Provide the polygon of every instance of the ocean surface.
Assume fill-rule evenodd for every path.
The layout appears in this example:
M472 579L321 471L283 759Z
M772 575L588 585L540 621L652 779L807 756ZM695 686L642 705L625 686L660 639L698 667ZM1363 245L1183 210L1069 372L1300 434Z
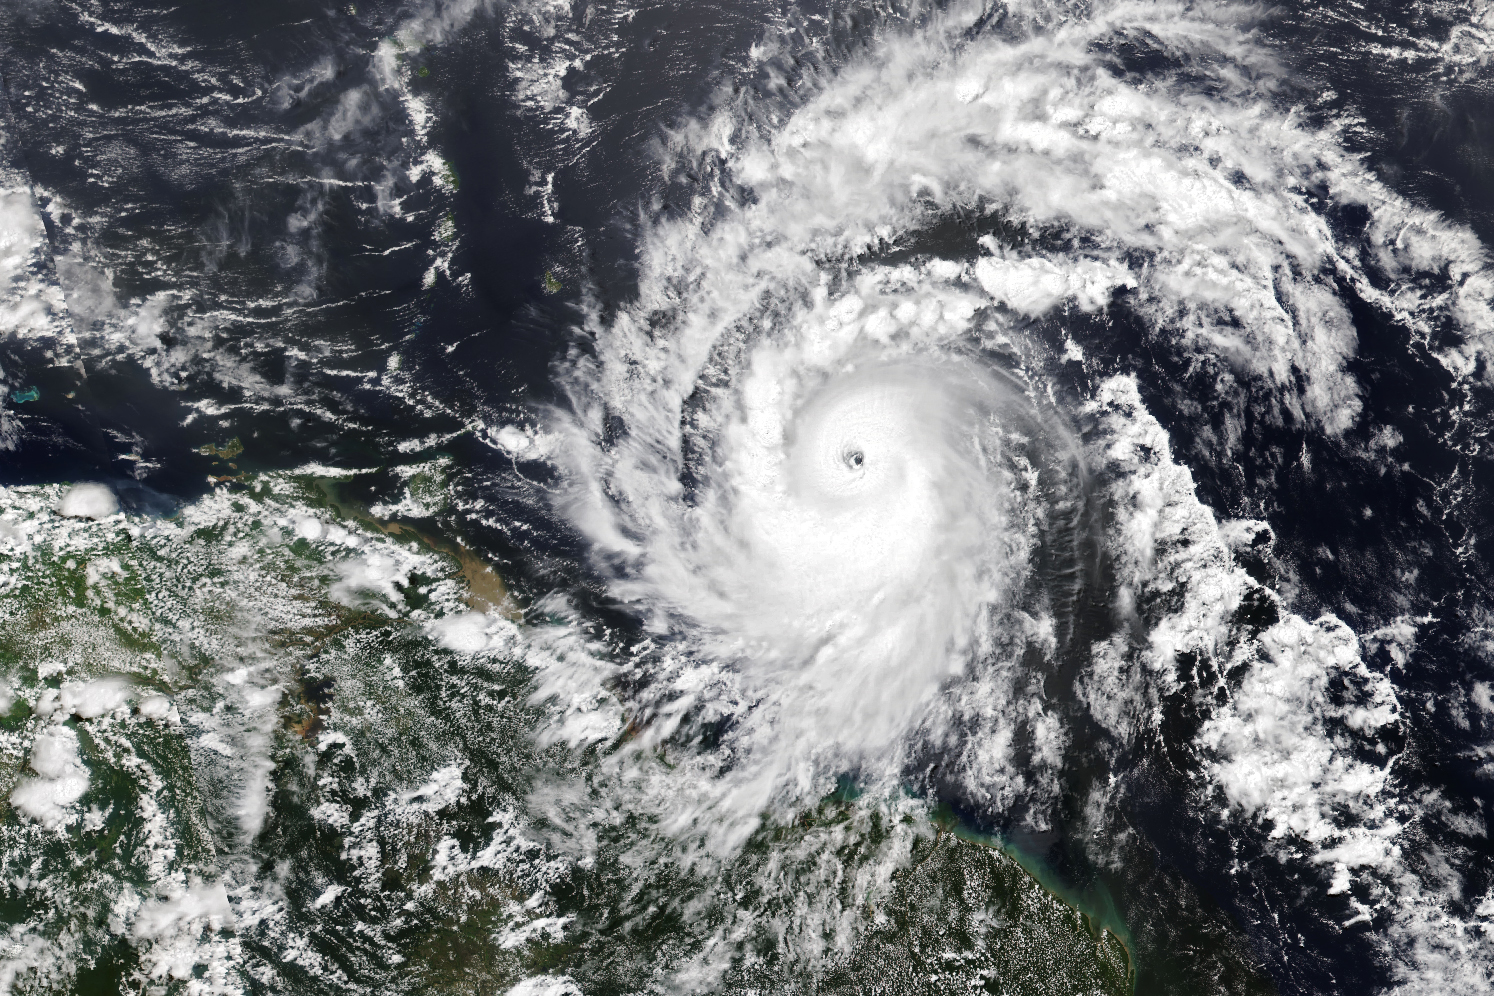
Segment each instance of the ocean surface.
M918 3L262 2L239 4L11 0L0 6L0 949L0 992L634 994L748 992L1463 994L1494 992L1494 612L1490 433L1494 426L1494 10L1480 3Z

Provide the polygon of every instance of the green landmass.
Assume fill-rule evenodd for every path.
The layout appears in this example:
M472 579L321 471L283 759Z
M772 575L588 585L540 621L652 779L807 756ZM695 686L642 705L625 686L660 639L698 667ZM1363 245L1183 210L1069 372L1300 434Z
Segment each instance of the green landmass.
M222 445L209 443L198 448L197 452L201 455L214 457L221 460L231 460L243 453L244 447L239 437L235 437Z
M15 993L503 993L532 975L564 977L587 995L673 992L1130 993L1134 973L1124 945L1047 890L1003 852L943 831L920 801L832 795L791 823L765 822L732 857L714 859L666 827L635 795L638 784L686 776L665 758L629 749L620 705L599 681L593 707L620 732L575 746L542 736L553 706L535 696L537 675L595 652L563 624L522 621L498 575L458 541L388 521L343 499L327 478L248 474L168 518L64 519L54 512L61 488L0 488L0 793L45 779L38 738L74 735L87 786L50 826L13 805L0 807L0 913L11 927L0 948ZM445 508L450 487L444 463L412 467L402 478L410 501ZM236 439L203 451L224 460L243 451Z

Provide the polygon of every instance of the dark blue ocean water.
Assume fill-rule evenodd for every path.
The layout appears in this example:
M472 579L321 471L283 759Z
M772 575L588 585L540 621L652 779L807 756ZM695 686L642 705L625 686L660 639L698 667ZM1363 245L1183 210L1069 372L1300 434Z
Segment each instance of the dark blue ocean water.
M203 446L243 442L235 470L383 466L438 452L455 457L463 499L442 524L489 555L524 595L561 588L606 622L633 626L595 577L583 542L546 501L546 468L516 464L483 433L559 401L555 365L595 347L577 329L586 308L606 313L634 295L639 230L714 188L711 176L662 172L660 145L678 123L745 89L789 107L870 37L919 16L880 6L744 3L571 4L553 37L505 5L481 10L440 43L402 53L430 125L417 137L405 104L379 83L372 51L410 11L396 3L143 4L12 0L0 21L0 61L14 154L45 220L53 270L67 296L74 346L13 334L0 340L5 406L18 429L0 460L0 485L101 479L133 510L166 515L231 472ZM1275 539L1245 566L1305 618L1330 611L1363 634L1405 616L1426 619L1407 660L1371 653L1370 667L1391 675L1403 708L1393 780L1444 802L1414 814L1405 845L1458 880L1448 904L1464 919L1494 882L1485 751L1494 716L1466 705L1470 688L1494 675L1481 647L1491 601L1490 393L1483 378L1455 379L1434 354L1460 333L1449 327L1419 340L1344 283L1358 348L1348 366L1364 392L1365 426L1394 427L1403 442L1390 470L1352 455L1375 445L1367 427L1330 439L1291 412L1275 411L1262 386L1221 379L1218 368L1161 348L1123 296L1104 317L1071 317L1095 371L1131 371L1205 503L1221 516L1265 519ZM930 783L969 829L1005 839L1077 902L1122 921L1138 961L1138 992L1370 993L1395 982L1395 968L1375 916L1351 926L1353 892L1325 899L1254 834L1190 808L1198 761L1187 749L1203 718L1193 701L1163 701L1160 731L1100 765L1105 733L1075 714L1066 798L1052 831L1031 832L1015 814L984 809L935 776ZM1344 143L1396 192L1494 240L1494 113L1487 70L1454 75L1440 62L1378 59L1371 43L1386 36L1445 40L1464 9L1294 3L1263 12L1252 34L1287 67L1273 100L1325 119L1355 114ZM1100 868L1074 836L1088 788L1112 770L1124 770L1122 865ZM590 131L568 131L523 92L525 66L594 41L597 52L554 75L573 103L586 102ZM1107 570L1095 560L1071 609L1073 670L1090 638L1110 627ZM777 97L748 53L768 34L787 39ZM1206 979L1209 950L1236 947L1263 975ZM1116 67L1143 80L1160 67L1142 39L1113 53ZM1350 204L1325 210L1324 222L1350 239L1372 219ZM1056 390L1082 400L1099 379L1069 367ZM1051 675L1048 696L1072 700L1073 672ZM353 489L370 502L393 481L373 474ZM154 300L156 327L122 321ZM424 147L442 164L410 180ZM343 132L327 126L354 91ZM128 22L135 36L99 28Z

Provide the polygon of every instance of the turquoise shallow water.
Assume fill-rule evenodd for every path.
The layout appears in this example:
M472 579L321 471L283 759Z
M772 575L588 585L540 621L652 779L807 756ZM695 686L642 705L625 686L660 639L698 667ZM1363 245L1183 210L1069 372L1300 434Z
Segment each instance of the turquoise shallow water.
M725 987L795 986L807 952L777 933L806 915L862 903L896 912L897 922L820 964L851 992L888 951L965 920L944 946L964 953L940 970L1021 983L1026 964L1079 990L1096 970L1108 992L1126 990L1130 966L1118 945L1097 962L1088 928L1009 860L937 838L916 801L829 800L792 826L766 826L727 862L692 853L689 838L664 836L646 812L608 817L593 808L625 802L611 779L672 776L663 757L629 756L615 707L598 700L594 721L612 724L612 739L537 750L536 735L559 717L534 692L558 657L588 652L552 623L511 623L511 604L479 617L459 559L332 510L313 478L268 476L225 490L164 520L116 515L95 522L56 516L59 489L13 489L4 494L7 534L4 644L11 705L2 728L11 816L2 825L13 933L5 962L20 990L361 991L373 984L444 991L502 991L536 975L597 991L630 991L641 975L694 962ZM735 918L747 925L748 946L711 958L712 935ZM943 897L938 917L906 897ZM999 930L982 919L995 909L1009 910Z
M371 2L322 8L25 0L0 11L0 991L618 993L711 991L1481 993L1494 986L1485 758L1494 711L1487 625L1490 185L1485 182L1491 22L1477 6L1058 3L798 4Z

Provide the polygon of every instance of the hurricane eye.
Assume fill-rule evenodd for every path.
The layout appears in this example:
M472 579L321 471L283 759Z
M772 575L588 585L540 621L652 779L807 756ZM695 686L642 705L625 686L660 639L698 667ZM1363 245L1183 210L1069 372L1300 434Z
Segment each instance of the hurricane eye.
M852 449L847 451L843 454L843 460L849 469L854 470L858 470L863 466L864 460L864 453L859 450Z

